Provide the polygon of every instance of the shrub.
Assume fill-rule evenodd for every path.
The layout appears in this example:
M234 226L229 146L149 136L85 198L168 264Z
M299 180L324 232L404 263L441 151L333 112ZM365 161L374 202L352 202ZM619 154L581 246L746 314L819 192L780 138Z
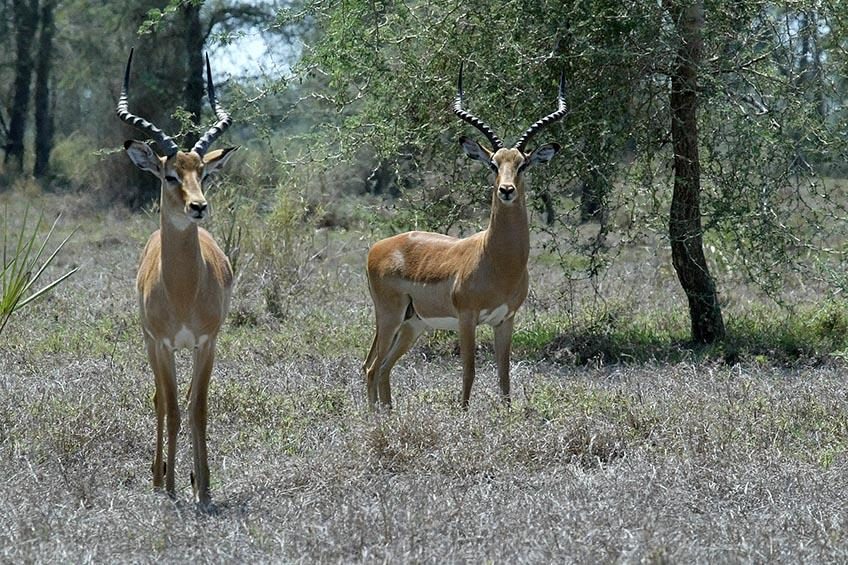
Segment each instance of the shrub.
M10 215L7 208L4 212L3 241L3 261L0 273L0 334L12 315L38 298L46 294L74 273L78 268L73 269L36 291L32 290L45 270L52 262L73 234L69 234L42 263L41 258L60 218L57 217L41 244L36 250L35 245L38 232L42 224L42 218L40 218L30 233L27 224L29 213L28 207L25 212L20 230L16 233L9 230Z

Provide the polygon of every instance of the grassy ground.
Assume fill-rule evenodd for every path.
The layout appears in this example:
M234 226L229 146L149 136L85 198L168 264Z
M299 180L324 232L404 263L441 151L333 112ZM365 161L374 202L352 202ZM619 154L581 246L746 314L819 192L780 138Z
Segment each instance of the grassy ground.
M282 289L269 294L267 276L248 260L236 291L231 318L220 341L210 394L210 462L217 515L196 514L191 503L188 426L179 435L176 503L152 488L150 468L153 444L152 378L141 348L134 292L135 260L156 218L88 208L84 199L54 197L37 201L50 212L64 209L64 226L82 226L55 269L79 264L81 270L48 299L11 321L0 341L0 559L6 562L56 561L423 562L842 562L848 560L846 497L848 490L848 395L833 333L845 320L839 309L784 324L733 322L738 338L726 351L688 349L683 300L660 261L634 261L608 280L603 315L575 313L567 297L582 297L585 289L567 288L541 257L533 263L533 292L520 317L513 366L514 404L508 411L497 400L490 332L481 332L477 381L468 413L456 409L461 369L453 336L441 333L423 341L398 365L393 378L394 414L376 417L367 413L360 365L371 339L371 310L361 266L370 238L356 232L319 234L304 244L314 268L297 268Z

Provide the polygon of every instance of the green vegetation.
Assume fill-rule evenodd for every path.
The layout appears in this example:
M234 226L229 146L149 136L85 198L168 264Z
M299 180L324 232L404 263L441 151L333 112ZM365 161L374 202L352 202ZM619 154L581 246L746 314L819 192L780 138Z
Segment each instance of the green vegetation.
M18 232L10 227L12 220L7 207L4 212L3 225L3 253L0 268L0 335L2 333L11 316L34 301L44 296L73 274L77 269L72 269L37 290L34 289L42 275L74 233L69 234L55 249L51 254L42 260L47 245L59 221L58 215L39 246L35 246L42 222L41 217L34 227L28 226L29 210L27 206Z

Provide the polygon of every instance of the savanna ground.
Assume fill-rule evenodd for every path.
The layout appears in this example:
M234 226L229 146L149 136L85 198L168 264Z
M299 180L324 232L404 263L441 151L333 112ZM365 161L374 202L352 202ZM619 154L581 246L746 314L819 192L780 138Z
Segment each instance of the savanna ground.
M82 196L40 196L18 189L0 195L18 218L27 199L50 215L62 210L61 236L81 226L52 272L77 264L81 269L52 295L12 320L0 339L0 559L7 562L643 562L843 562L848 560L848 428L843 333L846 317L839 307L812 304L804 317L755 306L756 296L723 288L733 345L701 351L687 347L685 307L664 248L629 249L605 283L605 294L616 298L590 308L590 288L564 283L559 269L538 249L531 258L532 293L519 317L513 360L513 405L506 410L497 399L490 331L479 331L478 377L467 414L457 408L461 369L454 337L444 332L422 340L400 363L393 376L394 413L377 416L367 413L361 365L371 339L372 313L362 266L372 234L358 229L309 230L294 248L278 250L292 260L282 281L259 274L258 259L243 255L231 315L221 337L210 392L210 464L217 515L196 514L191 502L189 434L184 421L177 461L178 500L152 490L150 470L154 436L151 374L143 353L134 292L135 261L157 220L154 216L98 207ZM188 364L184 355L180 364L185 388ZM221 221L211 227L221 237Z

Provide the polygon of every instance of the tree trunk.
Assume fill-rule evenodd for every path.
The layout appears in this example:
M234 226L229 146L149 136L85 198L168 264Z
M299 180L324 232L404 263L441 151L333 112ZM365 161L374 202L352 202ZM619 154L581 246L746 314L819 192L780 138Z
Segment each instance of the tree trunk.
M187 68L184 95L184 107L192 115L192 123L197 127L201 122L202 106L204 94L204 88L205 66L203 57L204 37L200 19L200 5L190 2L182 7L185 24L185 40ZM185 147L190 148L199 140L199 133L193 130L188 132L185 138Z
M666 4L676 24L680 40L671 82L671 130L674 152L674 184L669 227L673 264L688 300L691 322L692 340L702 343L710 343L724 339L725 329L714 281L709 272L703 249L703 233L700 210L700 168L697 123L697 80L703 45L702 30L704 18L703 0L687 1L681 3L670 1Z
M604 138L604 134L600 132L594 132L585 138L585 150L592 162L589 166L588 174L583 180L580 191L580 220L582 224L591 221L604 222L606 213L605 206L606 197L609 191L607 184L607 168L609 148Z
M24 135L30 98L31 82L33 67L31 53L32 39L36 32L38 16L38 0L13 0L13 24L15 28L15 75L13 100L10 118L9 129L5 150L4 162L9 170L19 172L23 170L24 143Z
M33 174L37 178L45 177L49 171L49 160L53 142L54 122L50 107L50 76L53 57L53 41L55 30L54 10L56 6L56 0L45 0L41 8L40 24L41 28L38 40L38 52L37 57L34 99L35 111L35 161Z
M589 170L589 174L582 184L580 194L580 222L585 223L591 221L603 221L604 217L604 195L606 194L604 177L599 171L597 165L592 165Z

